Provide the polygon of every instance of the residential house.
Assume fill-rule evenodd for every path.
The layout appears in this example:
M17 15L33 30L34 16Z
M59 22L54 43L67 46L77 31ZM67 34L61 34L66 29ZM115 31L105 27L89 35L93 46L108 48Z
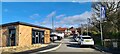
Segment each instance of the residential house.
M65 36L67 36L71 34L71 30L67 29L69 28L64 28L60 27L55 29L57 30L55 31L63 32Z
M79 34L76 28L71 27L71 28L68 29L71 31L71 35L78 34Z

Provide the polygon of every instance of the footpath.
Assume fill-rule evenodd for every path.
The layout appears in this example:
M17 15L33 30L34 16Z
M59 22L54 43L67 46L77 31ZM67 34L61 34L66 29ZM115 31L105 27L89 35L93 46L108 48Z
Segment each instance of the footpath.
M100 46L95 46L95 49L100 50L98 51L105 52L115 54L120 54L120 48L108 48Z
M45 47L35 49L26 51L18 52L13 53L7 52L1 53L4 54L34 54L46 52L50 51L55 50L60 47L61 43L61 41L56 42L52 43Z

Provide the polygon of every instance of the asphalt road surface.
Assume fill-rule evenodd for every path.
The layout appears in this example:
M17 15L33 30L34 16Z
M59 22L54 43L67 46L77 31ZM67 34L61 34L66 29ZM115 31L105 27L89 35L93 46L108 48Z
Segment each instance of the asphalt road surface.
M62 45L57 49L51 52L61 53L66 53L70 54L70 52L73 53L77 52L76 53L78 54L80 53L85 54L83 53L92 54L106 54L108 53L104 53L94 49L94 48L87 46L83 46L79 47L81 46L71 38L73 37L68 37L70 38L64 38L62 41ZM55 53L53 53L53 54L54 54Z

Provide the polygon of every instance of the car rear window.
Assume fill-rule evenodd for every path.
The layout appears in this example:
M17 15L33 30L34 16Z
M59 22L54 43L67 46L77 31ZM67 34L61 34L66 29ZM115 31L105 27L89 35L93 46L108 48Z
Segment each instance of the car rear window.
M91 37L81 37L84 39L91 39Z

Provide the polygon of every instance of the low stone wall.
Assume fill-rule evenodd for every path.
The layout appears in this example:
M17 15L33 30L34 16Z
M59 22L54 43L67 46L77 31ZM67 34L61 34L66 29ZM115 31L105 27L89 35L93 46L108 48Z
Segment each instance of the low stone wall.
M115 41L115 39L111 40L112 39L105 39L104 42L104 46L106 47L113 48L114 46L114 45L118 47L116 48L120 48L120 40ZM115 43L117 44L114 44Z
M35 45L27 46L16 46L6 47L2 47L0 48L2 51L3 52L20 52L30 50L38 48L45 47L49 45L47 44L33 44Z

